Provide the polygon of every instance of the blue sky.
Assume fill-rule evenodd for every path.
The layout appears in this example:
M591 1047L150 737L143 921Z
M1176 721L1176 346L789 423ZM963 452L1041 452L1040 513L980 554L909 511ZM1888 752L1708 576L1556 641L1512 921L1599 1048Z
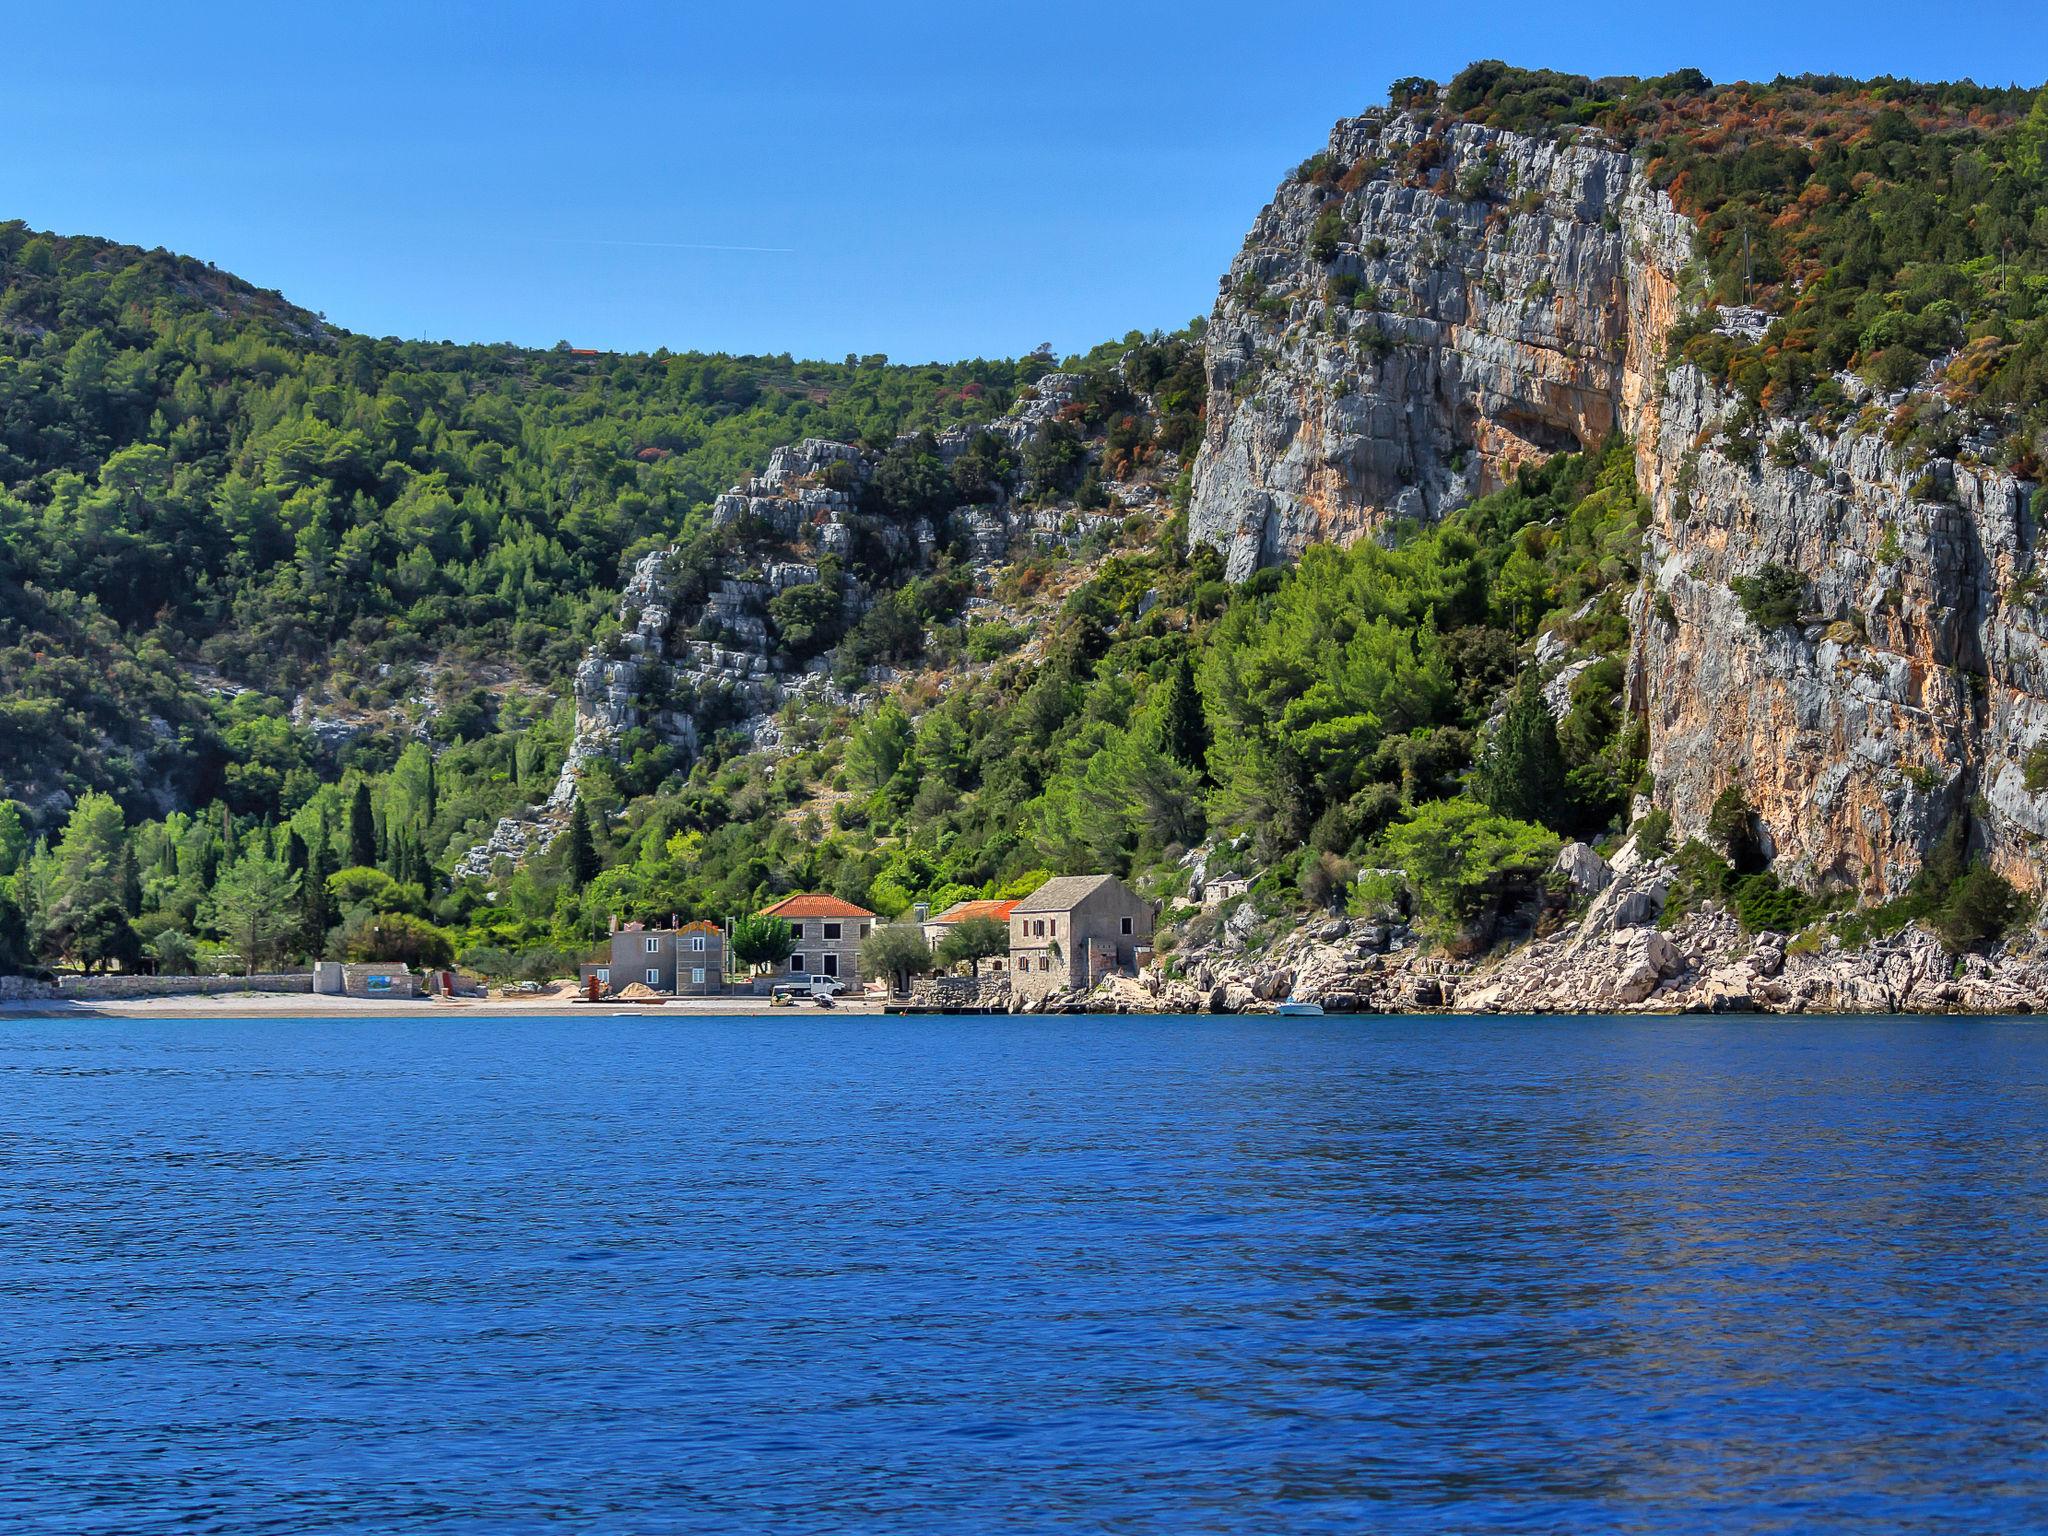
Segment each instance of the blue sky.
M0 25L10 63L0 156L0 217L195 253L368 334L640 349L887 353L900 360L1018 353L1046 340L1067 352L1135 327L1174 326L1210 307L1220 273L1284 170L1320 146L1333 119L1379 102L1395 76L1447 76L1479 56L1594 73L1654 73L1691 64L1722 80L1810 70L2034 83L2048 79L2048 37L2037 3L1615 4L1315 4L1300 0L880 3L553 1L155 4L10 6Z

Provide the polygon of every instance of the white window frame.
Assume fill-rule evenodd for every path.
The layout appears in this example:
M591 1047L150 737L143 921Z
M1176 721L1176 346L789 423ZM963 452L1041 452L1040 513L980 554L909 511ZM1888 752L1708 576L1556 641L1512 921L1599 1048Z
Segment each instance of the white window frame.
M691 977L692 985L704 985L706 981L706 972L705 967L692 967Z
M694 953L702 953L706 951L707 945L706 935L698 934L692 936L691 948Z
M838 955L828 952L822 956L823 974L836 979L838 975Z
M803 973L806 969L803 955L794 952L789 958L789 968L792 973Z
M610 967L599 967L594 969L592 976L601 983L608 985L610 981Z
M658 968L648 968L645 972L646 985L659 990L661 973Z
M645 939L645 952L648 954L657 954L659 951L659 940L655 937L651 936Z
M823 925L823 938L828 941L840 939L842 936L840 923L826 921Z
M792 922L792 935L795 940L801 941L805 938L803 922Z

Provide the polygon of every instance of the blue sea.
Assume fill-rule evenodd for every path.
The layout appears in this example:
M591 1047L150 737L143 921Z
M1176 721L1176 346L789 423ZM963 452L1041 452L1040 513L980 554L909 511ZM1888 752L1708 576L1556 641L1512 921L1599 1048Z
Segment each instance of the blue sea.
M2024 1021L668 1017L549 1020L0 1020L0 1531L117 1533L522 1532L2015 1532L2048 1529L2048 1025Z

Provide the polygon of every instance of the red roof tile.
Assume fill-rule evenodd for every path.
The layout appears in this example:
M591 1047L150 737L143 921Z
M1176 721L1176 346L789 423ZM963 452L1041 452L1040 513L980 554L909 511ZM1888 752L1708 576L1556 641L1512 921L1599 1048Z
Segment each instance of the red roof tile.
M1006 900L971 900L958 902L933 918L933 922L948 925L976 918L984 918L996 921L1007 921L1021 899Z
M789 897L763 910L760 915L787 918L873 918L876 914L861 907L829 895L812 893L801 893Z

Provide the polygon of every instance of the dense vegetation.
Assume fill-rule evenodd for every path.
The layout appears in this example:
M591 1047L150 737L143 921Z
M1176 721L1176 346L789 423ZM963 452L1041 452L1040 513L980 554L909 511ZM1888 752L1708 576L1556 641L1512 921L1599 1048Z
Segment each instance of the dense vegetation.
M454 953L498 973L556 969L600 933L610 915L732 915L792 888L823 888L890 914L923 900L1022 894L1052 869L1114 869L1178 889L1182 851L1212 836L1291 904L1394 899L1356 872L1390 862L1414 868L1421 916L1450 938L1522 896L1560 834L1609 824L1640 773L1641 736L1617 716L1612 658L1581 675L1561 725L1533 693L1517 694L1489 739L1487 714L1520 670L1519 650L1546 623L1597 649L1619 650L1643 513L1620 442L1601 459L1558 458L1440 526L1346 552L1319 549L1297 569L1229 588L1210 550L1184 555L1177 534L1116 553L1047 615L1042 640L855 718L792 706L786 728L806 747L769 773L737 743L717 740L693 766L636 795L597 775L570 835L523 872L488 883L442 879L450 837L537 793L559 764L566 725L554 716L437 751L415 741L379 772L360 767L312 790L282 821L215 809L128 826L111 798L87 795L46 843L19 827L1 847L35 948L79 963L252 964L314 951L436 959ZM1005 576L1013 597L1047 573L1026 562ZM252 929L238 916L253 904L290 920ZM262 902L223 901L246 884Z
M132 806L202 803L226 791L228 767L244 757L204 686L216 673L279 700L307 689L341 707L392 709L430 688L445 699L484 684L481 726L509 681L555 691L615 598L623 562L699 522L713 497L762 463L771 447L810 434L885 444L904 428L986 418L1051 359L898 367L877 356L835 364L694 355L603 355L355 337L187 258L0 223L0 760L15 791L110 789ZM239 810L288 810L240 797Z

